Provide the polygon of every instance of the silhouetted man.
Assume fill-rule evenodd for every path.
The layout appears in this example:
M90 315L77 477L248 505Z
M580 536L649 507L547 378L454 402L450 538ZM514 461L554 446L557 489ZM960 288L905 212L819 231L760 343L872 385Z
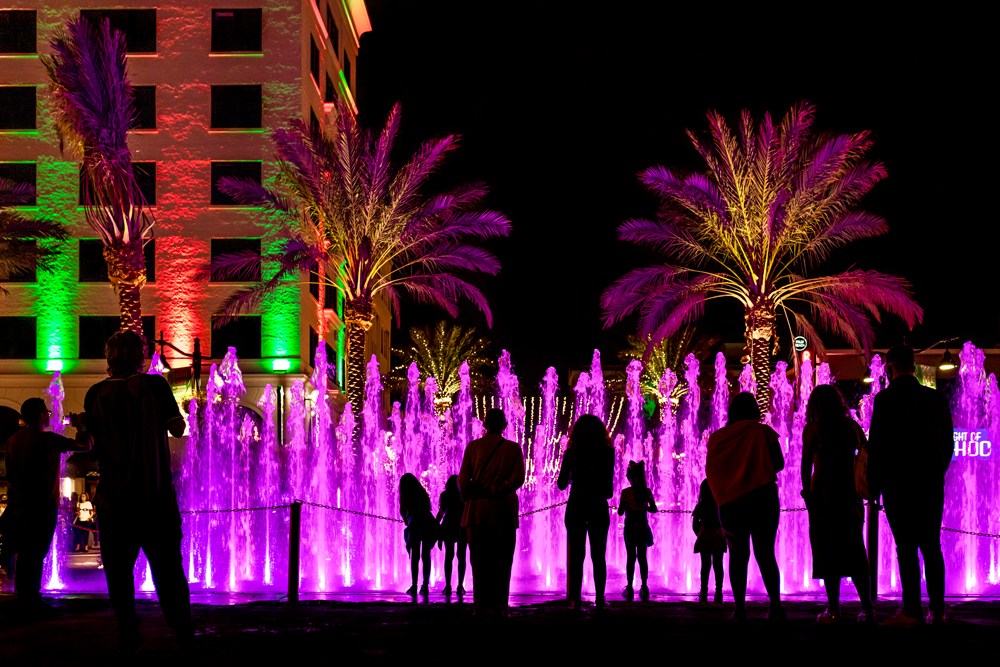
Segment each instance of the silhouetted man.
M475 614L482 614L485 609L492 609L496 615L506 615L508 603L510 580L518 526L519 502L515 491L522 486L525 478L524 457L518 444L502 437L502 433L507 424L504 414L500 409L491 409L485 415L486 436L469 443L464 454L458 480L461 496L466 503L461 525L467 530L473 573Z
M884 621L884 625L910 627L924 622L921 612L921 591L918 548L923 556L930 611L926 620L936 624L944 622L945 567L940 544L940 531L943 513L944 477L953 455L952 419L947 400L942 392L920 385L914 375L914 353L908 346L896 346L889 350L886 358L891 373L889 386L875 397L869 439L869 481L876 491L881 491L887 518L895 538L904 605L896 615Z
M106 346L109 378L91 387L85 398L86 423L94 439L94 455L100 464L100 479L94 500L100 519L102 556L110 598L118 624L120 653L133 654L139 647L139 620L135 612L133 567L141 547L148 559L162 612L183 647L191 646L194 630L191 619L189 589L182 566L181 545L181 520L171 474L167 432L179 438L186 427L166 378L143 374L144 343L135 332L123 331L112 335Z
M21 415L26 426L10 437L6 444L6 462L9 491L9 511L14 517L7 517L5 523L13 526L9 536L5 535L6 548L16 552L15 573L16 596L28 613L46 612L47 606L41 600L41 583L44 558L48 553L56 524L60 497L58 486L61 453L89 450L89 440L85 434L78 432L76 441L46 430L50 423L51 412L41 398L29 398L21 405Z

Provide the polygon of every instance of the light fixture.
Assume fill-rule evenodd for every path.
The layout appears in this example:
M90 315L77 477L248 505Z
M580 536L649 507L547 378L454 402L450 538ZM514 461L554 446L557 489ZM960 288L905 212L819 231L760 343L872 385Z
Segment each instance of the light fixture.
M943 356L938 366L939 370L945 371L952 370L957 367L952 355L946 346L946 351Z
M274 359L272 362L272 371L288 371L291 367L291 363L290 359Z
M867 376L863 378L863 382L867 384L869 384L873 382L873 378L871 376Z
M50 359L46 361L46 371L52 372L57 371L62 371L64 367L62 359Z

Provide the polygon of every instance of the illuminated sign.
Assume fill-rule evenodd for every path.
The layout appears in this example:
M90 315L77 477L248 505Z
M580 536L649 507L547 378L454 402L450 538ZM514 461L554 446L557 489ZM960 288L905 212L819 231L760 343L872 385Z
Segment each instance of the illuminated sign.
M982 429L972 431L955 429L953 430L954 450L954 457L969 457L992 458L992 447L988 430Z
M808 344L806 338L802 336L795 336L793 341L795 350L800 352L806 349Z

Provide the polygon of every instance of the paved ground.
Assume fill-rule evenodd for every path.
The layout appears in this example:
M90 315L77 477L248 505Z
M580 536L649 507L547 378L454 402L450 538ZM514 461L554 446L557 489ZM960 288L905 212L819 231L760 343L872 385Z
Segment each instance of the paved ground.
M905 630L847 624L837 627L816 626L814 618L824 607L818 600L788 602L789 620L783 627L771 627L764 622L765 603L751 602L749 626L741 631L725 623L733 604L701 604L689 601L612 602L608 612L597 616L590 607L582 616L571 616L563 600L538 596L515 598L511 618L505 622L479 622L470 618L471 606L433 596L430 602L410 603L404 596L360 597L307 602L291 608L281 601L222 597L216 599L230 604L194 604L194 617L200 629L200 651L192 658L180 653L153 600L138 600L145 645L136 664L272 665L276 659L290 664L431 661L449 663L453 661L519 664L582 662L714 662L807 661L813 663L878 660L886 663L904 655L925 662L937 656L965 665L995 664L1000 642L1000 600L949 600L950 623L946 627ZM108 601L96 595L52 599L58 615L46 621L27 623L18 617L16 603L9 594L0 594L0 665L51 665L116 663L114 622ZM891 615L898 602L878 603L878 612ZM849 616L857 613L857 603L844 606Z

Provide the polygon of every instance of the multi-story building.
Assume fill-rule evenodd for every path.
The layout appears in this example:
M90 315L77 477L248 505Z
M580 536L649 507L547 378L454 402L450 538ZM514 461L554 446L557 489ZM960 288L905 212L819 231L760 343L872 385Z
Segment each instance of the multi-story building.
M36 185L36 202L22 209L26 215L46 216L66 222L75 238L61 245L54 271L0 277L8 296L0 295L0 413L0 423L29 396L39 396L55 370L61 371L66 392L65 410L80 411L87 388L104 377L103 344L119 326L118 301L108 282L101 243L86 222L81 204L78 159L61 151L47 89L48 79L39 55L50 52L49 42L67 21L81 14L92 19L107 17L126 37L129 77L134 88L138 118L128 140L137 177L155 216L154 237L146 247L147 282L142 291L143 324L147 339L161 338L188 353L198 338L207 364L220 359L230 345L237 347L248 392L245 405L254 407L266 383L287 387L311 373L319 311L328 319L333 387L344 387L344 339L339 300L331 293L320 310L306 274L267 300L260 311L220 328L212 327L220 304L239 284L198 278L213 256L248 250L267 252L279 239L257 211L238 205L215 186L223 176L243 176L271 183L278 173L269 132L293 119L329 128L338 100L354 111L359 37L371 28L363 0L231 0L215 3L198 0L178 0L159 6L114 5L98 0L17 0L0 12L0 177ZM381 302L366 346L388 372L390 316ZM167 346L163 351L180 394L192 361Z

